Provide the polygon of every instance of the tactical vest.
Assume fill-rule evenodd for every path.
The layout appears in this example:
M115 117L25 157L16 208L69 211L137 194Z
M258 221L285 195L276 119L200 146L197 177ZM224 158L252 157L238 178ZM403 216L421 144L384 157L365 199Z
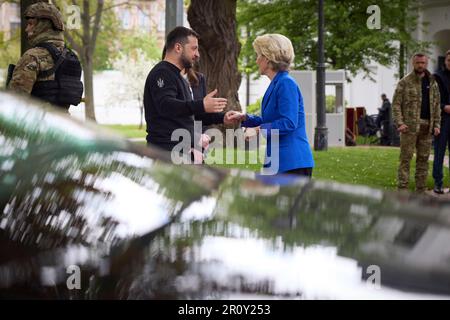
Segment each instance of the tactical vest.
M39 43L36 47L44 48L51 54L54 64L53 68L40 72L37 79L42 78L46 78L54 74L55 74L55 79L46 81L36 81L30 94L35 97L48 102L54 105L67 109L72 105L77 105L81 102L84 88L81 80L82 70L80 62L77 56L72 51L65 47L61 53L52 43Z

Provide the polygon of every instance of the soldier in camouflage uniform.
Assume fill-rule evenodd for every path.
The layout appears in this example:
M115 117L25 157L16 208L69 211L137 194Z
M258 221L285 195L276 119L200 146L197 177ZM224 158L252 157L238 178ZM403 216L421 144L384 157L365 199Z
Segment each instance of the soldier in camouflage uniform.
M419 193L423 193L426 189L426 182L428 174L428 161L430 153L432 141L432 135L438 136L440 132L440 97L438 85L435 79L427 69L428 59L426 55L418 53L414 55L412 59L414 70L402 79L401 79L396 88L393 100L393 115L394 121L400 133L400 163L398 173L398 189L407 189L409 184L410 162L416 150L416 170L415 174L416 190Z
M44 42L53 44L61 53L64 48L64 25L62 16L59 10L52 4L39 2L29 6L25 12L25 17L27 20L26 32L28 42L32 48L26 51L17 64L14 70L11 80L9 84L9 88L18 92L27 94L31 94L35 83L41 81L55 80L55 74L45 77L38 77L39 73L53 68L54 62L51 55L48 50L34 46Z

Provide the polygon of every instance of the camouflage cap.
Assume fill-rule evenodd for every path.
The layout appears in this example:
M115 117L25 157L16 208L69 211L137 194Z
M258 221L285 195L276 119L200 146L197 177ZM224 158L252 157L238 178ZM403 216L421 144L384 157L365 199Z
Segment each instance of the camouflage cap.
M43 2L38 2L31 5L26 9L25 14L25 18L30 18L47 19L51 20L53 25L56 30L64 31L64 24L62 15L55 5L49 3Z

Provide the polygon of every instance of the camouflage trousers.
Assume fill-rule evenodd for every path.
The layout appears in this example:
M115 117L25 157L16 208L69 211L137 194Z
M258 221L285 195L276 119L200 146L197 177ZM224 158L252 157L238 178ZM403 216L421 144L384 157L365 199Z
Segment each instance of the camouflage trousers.
M426 189L426 184L429 164L428 163L432 142L432 136L430 133L428 123L421 123L419 132L413 133L408 132L400 134L400 163L398 171L398 189L407 189L409 184L410 167L410 163L415 151L416 151L416 168L415 173L416 191L420 193L424 192Z

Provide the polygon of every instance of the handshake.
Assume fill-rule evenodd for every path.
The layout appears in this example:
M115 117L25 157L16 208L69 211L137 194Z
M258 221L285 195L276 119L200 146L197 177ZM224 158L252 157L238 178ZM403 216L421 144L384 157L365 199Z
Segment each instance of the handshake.
M215 97L219 91L216 89L211 92L205 96L203 100L204 108L206 113L217 113L222 112L226 108L227 104L227 99ZM224 124L229 125L236 124L242 121L246 120L247 116L241 112L233 111L228 111L225 116L224 120Z
M226 108L227 104L227 99L223 98L219 98L215 97L219 91L216 89L211 92L205 96L203 100L204 108L206 113L217 113L221 112ZM247 115L243 113L235 111L229 111L225 113L224 122L225 125L235 125L247 119Z
M247 120L247 115L243 113L235 111L228 111L225 115L224 120L224 124L227 125L235 125L243 121ZM244 128L244 136L247 141L252 139L258 135L261 128L257 127L255 128Z
M229 111L225 114L224 119L224 124L227 125L236 125L243 121L244 121L247 119L247 115L241 112L233 111Z

